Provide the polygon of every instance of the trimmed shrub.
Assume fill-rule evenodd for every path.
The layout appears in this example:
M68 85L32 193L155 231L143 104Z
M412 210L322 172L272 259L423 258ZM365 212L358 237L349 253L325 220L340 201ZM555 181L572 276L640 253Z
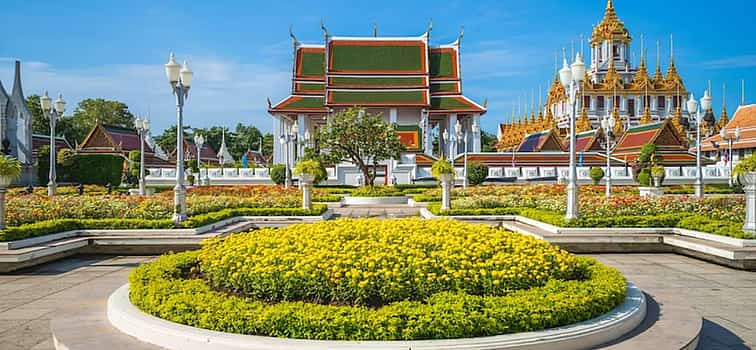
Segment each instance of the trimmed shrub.
M488 176L488 167L485 163L473 161L474 162L468 162L467 171L467 178L468 184L473 186L482 184Z
M637 178L640 185L646 187L650 186L651 182L651 177L650 172L648 169L644 168L639 171Z
M274 164L270 169L270 177L273 182L278 185L282 185L285 183L286 175L286 166L282 164Z
M598 185L603 178L605 174L602 168L598 167L592 167L589 174L591 179L592 179L594 185Z
M76 181L87 184L105 185L109 183L115 187L119 186L121 182L122 174L124 170L124 158L118 155L94 154L80 154L76 156Z

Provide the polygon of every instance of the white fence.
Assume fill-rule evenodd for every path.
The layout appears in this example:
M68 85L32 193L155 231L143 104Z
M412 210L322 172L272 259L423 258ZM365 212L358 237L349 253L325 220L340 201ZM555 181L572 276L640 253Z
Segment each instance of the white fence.
M569 167L489 167L487 183L558 182L564 182L568 177ZM272 184L267 168L213 168L209 169L200 169L199 177L195 176L195 184L207 182L212 185L233 185ZM403 184L426 181L433 181L429 167L421 167L414 164L399 164L375 180L378 184L391 183L394 178L397 183ZM356 185L362 183L362 175L357 167L349 164L343 164L335 167L327 168L328 178L326 182L330 184L341 184ZM691 184L695 182L696 176L696 167L666 167L664 184ZM146 178L148 185L170 185L175 183L176 173L175 168L149 168L149 174ZM729 176L729 167L716 165L702 168L705 183L727 183ZM611 167L613 184L622 185L634 184L630 167ZM590 183L590 167L577 167L577 175L579 183ZM463 181L463 168L459 166L456 170L456 179L459 184ZM602 168L606 174L606 167Z

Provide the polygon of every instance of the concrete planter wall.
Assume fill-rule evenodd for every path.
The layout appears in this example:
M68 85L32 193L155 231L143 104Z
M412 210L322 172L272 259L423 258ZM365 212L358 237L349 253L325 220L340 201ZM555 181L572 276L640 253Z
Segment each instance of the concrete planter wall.
M636 328L646 316L646 299L641 290L629 283L625 302L606 314L590 320L566 326L535 332L528 332L486 337L436 340L398 341L334 341L279 338L234 334L201 329L175 323L143 313L130 303L128 293L128 285L124 285L113 293L108 300L107 316L111 324L120 331L143 341L171 350L203 350L207 349L222 350L272 350L276 349L301 350L394 350L402 349L425 350L483 350L498 349L521 350L542 350L549 349L572 350L592 348L619 338Z
M740 177L741 183L743 182L746 201L746 215L743 230L756 235L756 172L751 172Z
M643 197L658 197L663 195L664 193L664 188L662 187L639 187L640 196Z

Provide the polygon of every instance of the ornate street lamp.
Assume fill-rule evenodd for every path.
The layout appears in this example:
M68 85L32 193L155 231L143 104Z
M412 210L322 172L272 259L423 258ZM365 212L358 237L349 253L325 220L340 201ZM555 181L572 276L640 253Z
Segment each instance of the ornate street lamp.
M197 178L198 183L200 184L202 183L202 179L200 177L199 170L201 163L201 151L204 144L205 140L204 136L200 134L195 134L194 137L194 142L196 147L197 161L197 167L198 171ZM207 173L206 171L206 175L207 177Z
M734 131L734 135L728 136L727 130L723 127L720 132L720 136L722 140L728 142L728 158L729 172L730 176L728 176L728 182L730 187L734 186L733 185L732 173L733 169L733 143L739 141L740 137L740 128L741 127L737 126Z
M173 53L170 53L169 61L165 66L165 71L173 92L176 98L177 112L177 144L176 153L177 157L176 164L176 184L174 188L174 208L173 221L177 223L183 222L187 219L186 208L186 189L184 183L184 161L183 138L183 109L184 103L188 96L193 77L193 73L189 68L185 60L183 67L181 67L177 64Z
M40 104L44 114L48 115L50 122L50 139L49 172L48 193L49 197L55 195L57 191L56 174L56 155L55 130L58 117L62 117L65 111L66 103L63 99L60 93L58 98L54 103L54 107L52 100L48 95L48 91L45 91L44 96L40 97Z
M611 196L612 192L611 185L612 180L611 179L612 175L611 170L611 152L612 148L616 145L616 141L615 136L613 133L613 129L616 123L616 121L612 114L604 117L601 121L601 126L605 133L605 138L601 145L606 148L606 167L607 171L606 175L606 187L605 194L607 198Z
M569 154L569 175L567 189L567 208L565 216L565 220L571 220L579 217L578 199L578 189L576 169L576 136L575 125L577 97L583 80L585 76L586 70L581 54L578 52L572 65L568 66L566 56L563 60L563 67L559 72L560 81L565 88L568 96L570 105L569 118L570 145Z
M145 169L145 162L144 151L145 135L148 131L149 133L150 123L148 119L141 119L137 117L134 123L134 125L139 135L140 141L140 165L139 188L139 196L146 196Z
M701 161L701 124L703 115L702 110L706 110L711 109L712 99L707 89L699 105L692 92L690 95L687 105L689 116L691 119L695 114L695 118L693 121L696 127L696 164L697 174L694 186L695 190L695 196L701 198L704 196L704 185Z

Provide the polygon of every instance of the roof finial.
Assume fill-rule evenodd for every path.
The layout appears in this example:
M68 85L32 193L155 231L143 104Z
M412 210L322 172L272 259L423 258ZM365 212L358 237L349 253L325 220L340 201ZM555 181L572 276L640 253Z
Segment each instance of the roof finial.
M670 65L674 65L674 47L673 34L670 34Z
M429 21L427 32L430 33L433 29L433 22L432 17Z
M461 41L461 40L464 36L464 25L462 25L460 31L460 32L457 39L458 42Z
M487 104L488 100L487 102L487 97L485 97L483 101L483 108L487 108Z
M373 35L374 37L378 37L378 29L377 24L375 21L373 24Z
M270 97L267 97L267 102L269 110L270 109L272 108L272 103Z
M289 34L292 40L293 45L296 46L297 46L299 42L293 32L293 25L290 25L289 30Z
M608 0L607 3L607 9L613 9L613 2L612 0Z
M321 30L322 30L324 35L326 38L327 39L329 35L327 30L324 24L324 22L322 18L321 19L321 23L320 21L321 26Z

